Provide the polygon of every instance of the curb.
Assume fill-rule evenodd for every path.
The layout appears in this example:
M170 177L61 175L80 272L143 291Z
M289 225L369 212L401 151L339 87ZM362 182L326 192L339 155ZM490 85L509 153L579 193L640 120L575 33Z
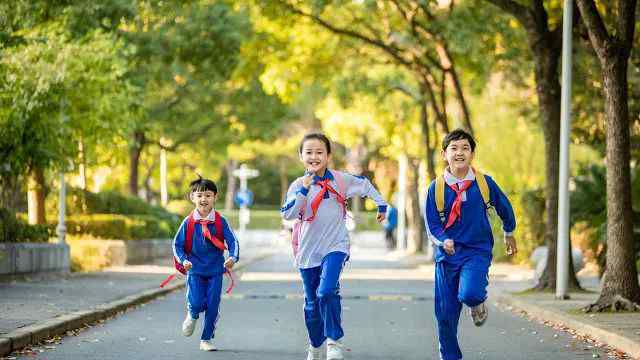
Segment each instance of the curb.
M157 288L145 290L136 294L130 295L120 299L98 305L94 309L72 312L38 323L20 328L4 335L0 336L0 356L4 356L9 354L14 351L19 350L31 344L36 344L41 342L54 336L66 334L66 332L77 329L95 322L101 320L108 318L122 311L140 304L148 302L168 293L184 288L186 283L181 282L180 283L168 285L163 288ZM267 253L255 257L237 266L235 269L240 270L249 265L273 255L273 253Z
M497 301L510 305L531 315L551 323L564 325L582 334L587 335L595 340L606 344L612 347L622 351L634 358L640 359L640 343L632 339L595 326L584 322L558 311L551 310L517 299L513 296L502 294L497 297Z

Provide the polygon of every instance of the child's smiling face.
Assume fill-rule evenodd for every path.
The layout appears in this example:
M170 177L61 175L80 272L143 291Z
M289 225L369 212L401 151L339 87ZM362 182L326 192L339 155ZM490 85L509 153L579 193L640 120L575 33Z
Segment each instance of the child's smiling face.
M469 168L474 156L471 145L467 139L452 140L447 147L442 153L444 160L448 163L450 171L459 173L468 171Z
M300 154L300 158L304 165L306 170L317 175L322 175L327 167L330 157L330 155L324 142L318 139L313 138L307 140L303 143L302 150Z
M201 216L205 216L209 214L213 208L217 195L217 194L209 190L204 191L194 191L190 194L190 198L196 209L197 209Z

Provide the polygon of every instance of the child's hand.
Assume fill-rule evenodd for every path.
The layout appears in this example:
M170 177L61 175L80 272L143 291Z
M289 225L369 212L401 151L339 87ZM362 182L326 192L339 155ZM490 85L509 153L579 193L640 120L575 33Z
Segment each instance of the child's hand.
M189 261L188 260L184 260L182 264L186 271L189 271L192 267L192 263Z
M451 255L455 254L455 245L453 240L449 239L448 239L444 241L443 246L444 251L449 255Z
M515 239L513 236L505 236L504 239L506 250L507 255L514 256L517 252L517 247Z
M378 212L376 218L379 223L380 223L384 221L386 217L386 213L382 213Z
M235 263L236 262L232 259L234 258L228 257L230 258L227 258L224 264L224 267L229 270L232 269Z
M304 176L302 179L302 184L304 188L309 189L309 188L313 181L313 173L309 172L311 171L306 171Z

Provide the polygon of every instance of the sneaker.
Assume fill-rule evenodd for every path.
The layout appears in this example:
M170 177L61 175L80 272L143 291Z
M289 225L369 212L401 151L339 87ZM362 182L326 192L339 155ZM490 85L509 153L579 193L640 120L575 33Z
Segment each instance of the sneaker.
M198 319L193 319L189 313L187 313L187 315L182 325L182 332L184 336L188 337L192 335L194 331L197 320Z
M339 341L328 339L327 344L327 360L343 360L344 358L342 348L343 344Z
M471 316L475 325L479 327L483 325L487 319L488 315L488 309L485 304L484 302L472 308L471 309Z
M216 351L217 349L214 345L212 341L213 340L201 340L200 343L200 350L205 351Z
M321 349L320 347L316 348L311 345L309 345L307 357L307 360L321 360L322 358L322 354Z

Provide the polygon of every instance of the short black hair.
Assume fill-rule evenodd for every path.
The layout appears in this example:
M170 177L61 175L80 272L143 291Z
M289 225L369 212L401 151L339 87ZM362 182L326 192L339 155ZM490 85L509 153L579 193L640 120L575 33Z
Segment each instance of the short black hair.
M299 152L301 155L303 147L303 146L305 142L312 139L316 139L321 141L325 144L327 151L328 154L331 154L331 147L330 140L322 133L314 132L316 133L309 133L304 136L299 146Z
M442 150L445 151L449 144L453 141L458 140L467 139L471 147L471 151L473 152L475 151L476 143L471 134L466 131L459 128L452 131L445 136L442 143Z
M204 191L211 191L215 194L217 194L218 190L216 184L211 180L202 178L199 174L199 178L191 182L189 186L190 188L190 193Z

